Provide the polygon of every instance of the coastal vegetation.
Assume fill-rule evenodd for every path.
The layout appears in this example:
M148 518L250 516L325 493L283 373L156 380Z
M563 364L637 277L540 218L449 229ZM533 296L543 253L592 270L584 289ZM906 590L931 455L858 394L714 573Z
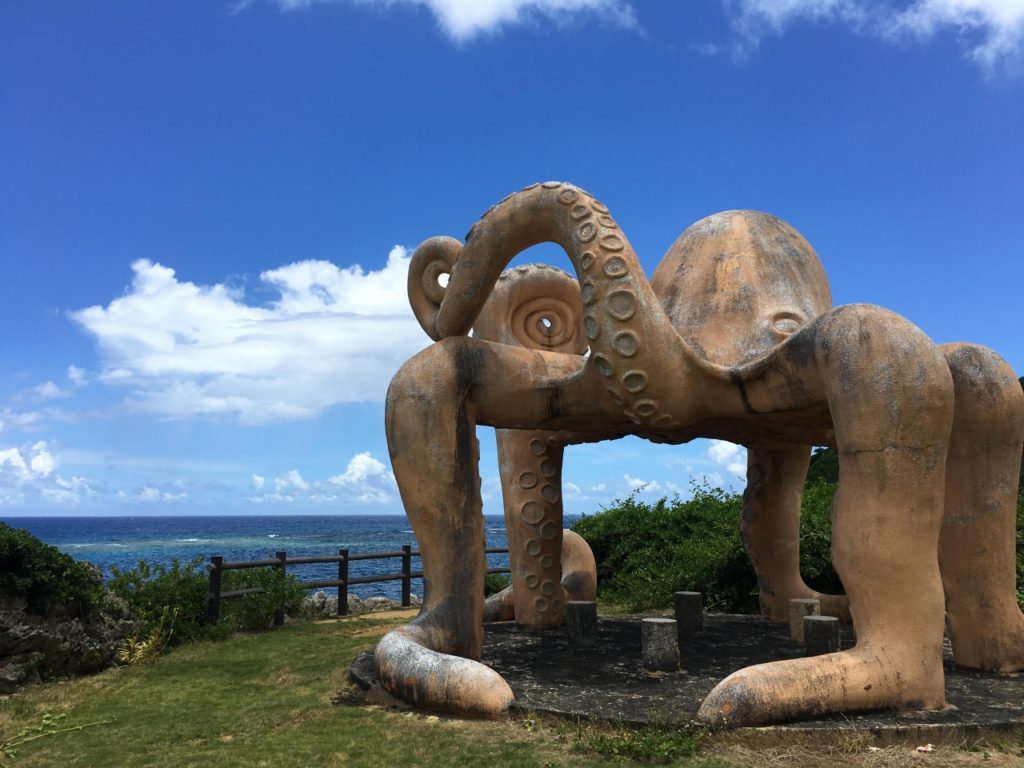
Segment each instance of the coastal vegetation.
M222 585L223 590L261 589L238 599L225 601L221 620L215 624L206 623L208 580L205 563L199 558L184 564L174 558L169 566L140 561L136 568L124 571L115 567L108 586L111 592L121 599L132 617L141 622L143 635L159 633L169 638L166 645L171 646L203 639L222 639L235 631L268 630L273 624L275 614L282 609L287 613L296 614L305 593L294 577L271 568L225 572Z
M742 495L699 483L688 500L664 497L654 502L641 501L637 492L594 513L577 519L570 527L588 541L596 556L600 599L634 610L669 607L674 591L687 590L703 592L707 610L746 613L758 611L757 582L744 549L737 523L742 506ZM826 593L843 593L842 583L831 564L831 507L838 480L838 461L834 449L817 449L812 457L801 505L800 538L801 572L809 586ZM1017 500L1017 599L1024 609L1024 482Z
M60 604L84 613L101 601L103 594L102 578L97 569L85 562L75 560L55 547L44 543L26 531L0 522L0 595L25 599L27 611L40 615L44 614Z
M636 610L669 606L675 591L690 590L703 592L706 608L711 611L749 613L759 610L756 578L745 552L737 523L742 506L742 495L706 485L695 485L690 499L664 498L652 503L641 502L636 493L598 512L578 519L570 526L591 544L597 562L600 597ZM810 586L825 592L842 592L842 585L830 562L831 502L835 485L819 477L805 487L801 517L801 570Z

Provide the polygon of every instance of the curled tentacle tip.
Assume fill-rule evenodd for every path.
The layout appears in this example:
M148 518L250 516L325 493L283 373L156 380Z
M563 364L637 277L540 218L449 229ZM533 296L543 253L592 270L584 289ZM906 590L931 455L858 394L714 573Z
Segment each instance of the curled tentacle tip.
M494 719L505 714L514 699L512 690L500 675L488 667L476 661L435 651L423 645L401 628L387 634L379 643L375 653L375 661L382 686L393 695L416 706L467 717Z
M765 711L759 703L761 699L747 681L741 678L734 679L735 674L722 681L710 692L701 705L697 714L697 720L710 726L718 728L734 728L761 724L772 721L771 713Z

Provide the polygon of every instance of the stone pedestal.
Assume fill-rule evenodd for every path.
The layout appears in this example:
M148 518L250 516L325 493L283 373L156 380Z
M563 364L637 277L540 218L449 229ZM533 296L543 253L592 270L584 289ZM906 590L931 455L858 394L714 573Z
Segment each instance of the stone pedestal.
M829 616L809 615L802 618L805 651L808 656L837 652L840 647L840 623L838 618Z
M674 593L675 600L674 605L678 639L680 647L684 646L687 638L703 630L703 598L700 592L679 591Z
M804 630L803 619L805 616L820 615L820 602L816 599L793 599L789 601L789 615L790 635L792 640L796 642L802 643L804 638Z
M567 629L569 641L572 646L582 648L589 648L597 645L598 631L597 605L595 601L567 601L566 608Z
M642 623L642 647L643 665L647 670L656 671L676 671L679 667L679 649L677 635L676 620L666 618L643 618Z

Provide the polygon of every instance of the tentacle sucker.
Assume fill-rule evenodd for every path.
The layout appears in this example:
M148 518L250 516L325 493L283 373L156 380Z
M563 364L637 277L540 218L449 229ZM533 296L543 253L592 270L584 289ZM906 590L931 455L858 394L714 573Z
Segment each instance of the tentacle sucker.
M630 243L605 206L580 188L559 182L545 182L514 193L489 210L471 229L461 250L452 238L432 238L414 252L410 273L410 301L422 326L434 340L469 332L505 266L519 253L540 242L555 242L563 248L574 265L584 309L583 328L591 352L587 365L606 381L608 395L634 423L669 429L678 423L666 409L651 380L650 371L672 357L683 363L689 357L650 285ZM446 287L440 288L435 274L446 269L451 272Z

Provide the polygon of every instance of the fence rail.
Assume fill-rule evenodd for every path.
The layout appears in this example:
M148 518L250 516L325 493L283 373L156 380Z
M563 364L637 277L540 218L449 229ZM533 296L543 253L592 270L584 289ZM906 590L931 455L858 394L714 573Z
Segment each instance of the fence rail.
M421 551L412 549L411 545L403 545L402 549L397 551L362 553L350 553L348 549L338 549L338 555L288 557L286 552L280 551L271 559L225 562L222 556L212 556L208 567L209 583L207 602L207 622L216 623L220 618L222 601L263 592L265 588L257 587L226 591L222 591L223 571L272 567L284 575L290 566L337 563L337 579L298 582L302 589L316 589L328 587L338 587L337 616L349 615L349 587L353 585L402 580L401 605L408 608L411 604L411 584L413 579L423 577L422 571L412 571L412 557L421 557ZM350 577L349 572L350 563L361 561L401 558L401 571L393 573ZM487 574L510 573L510 567L488 567ZM485 548L485 554L508 554L508 548ZM275 625L281 625L284 620L283 606L275 615Z

